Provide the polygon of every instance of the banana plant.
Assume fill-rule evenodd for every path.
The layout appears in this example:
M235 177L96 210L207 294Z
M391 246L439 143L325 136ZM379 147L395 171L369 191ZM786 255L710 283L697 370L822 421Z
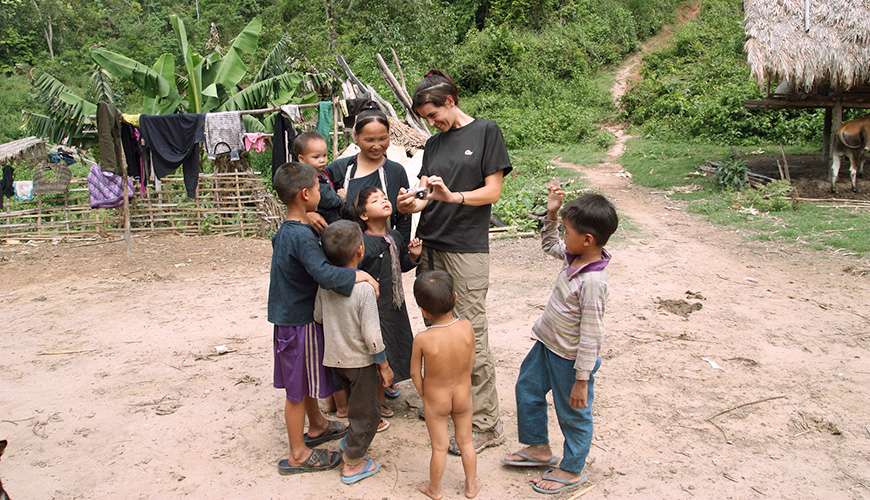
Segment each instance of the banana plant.
M141 112L147 114L169 114L181 111L199 113L253 109L284 104L294 101L307 102L313 99L313 95L301 95L304 77L288 66L290 41L286 35L272 48L254 76L247 83L243 83L250 72L244 60L256 53L263 26L259 18L252 19L235 38L224 53L214 50L203 56L196 52L190 44L185 25L181 18L171 15L170 21L177 40L183 68L176 68L176 56L165 52L150 66L119 53L103 48L94 48L89 52L99 71L94 75L132 82L142 95ZM77 96L51 75L45 74L44 80L36 81L37 92L45 95L44 102L49 111L56 107L62 112L51 111L45 115L30 113L28 118L35 132L45 131L55 127L53 137L58 137L64 131L81 130L83 124L95 111L97 105ZM251 116L244 115L245 127L251 131L264 131L263 122ZM97 95L107 95L102 91L97 91Z

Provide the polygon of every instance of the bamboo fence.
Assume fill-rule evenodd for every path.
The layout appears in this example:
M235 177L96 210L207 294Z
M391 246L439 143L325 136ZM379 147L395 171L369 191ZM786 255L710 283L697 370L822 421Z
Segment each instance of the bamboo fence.
M135 194L130 203L130 226L133 233L169 233L189 235L216 234L232 234L240 236L265 236L277 229L282 219L281 208L256 172L246 171L199 174L198 197L194 200L187 199L182 176L170 176L161 180L161 192L149 187L146 195L140 196L137 185ZM8 200L6 211L0 212L0 238L36 240L84 240L99 236L121 235L125 231L122 209L90 209L86 178L75 178L71 182L66 194L37 196L33 201L25 202Z

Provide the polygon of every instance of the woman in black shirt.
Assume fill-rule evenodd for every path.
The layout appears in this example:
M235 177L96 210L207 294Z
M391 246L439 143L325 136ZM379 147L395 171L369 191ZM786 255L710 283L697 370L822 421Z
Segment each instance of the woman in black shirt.
M417 271L440 270L448 272L454 280L456 293L456 313L462 318L470 320L475 330L475 363L472 374L473 426L473 445L478 451L504 442L495 384L495 372L490 353L485 305L489 281L489 223L492 205L499 199L504 178L512 169L500 128L492 121L472 118L458 107L459 99L456 86L448 76L436 69L428 73L417 87L413 101L415 111L441 132L428 139L425 147L419 186L429 188L427 198L422 200L404 190L398 197L398 210L406 214L422 212L416 236L423 241L423 251ZM455 439L450 445L450 453L459 454Z
M360 149L360 153L351 157L337 159L327 167L327 171L333 181L337 191L344 190L345 205L352 206L359 192L366 187L375 186L385 192L392 205L397 207L397 201L400 190L408 190L409 183L406 171L401 164L387 159L386 154L390 144L389 121L385 114L379 110L367 110L360 113L357 117L353 132L354 141ZM411 217L396 210L391 219L390 229L397 229L400 233L406 247L410 241Z

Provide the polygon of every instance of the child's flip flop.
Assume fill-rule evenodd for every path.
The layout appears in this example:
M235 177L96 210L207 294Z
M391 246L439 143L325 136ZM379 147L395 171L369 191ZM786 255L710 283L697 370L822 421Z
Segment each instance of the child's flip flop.
M578 480L571 481L553 476L548 473L553 471L551 470L542 475L542 480L555 482L563 485L554 489L544 489L533 483L531 485L532 489L537 492L542 494L553 495L571 491L577 489L588 481L588 477L584 472Z
M502 464L506 466L521 467L552 467L558 464L560 460L560 457L554 455L547 461L542 461L531 456L523 450L521 450L510 454L523 458L520 460L511 460L507 458L507 456L502 459Z
M342 462L341 454L337 452L333 452L323 449L313 449L309 457L301 465L297 466L290 465L288 459L281 459L278 463L278 470L280 475L287 475L330 470L338 466Z
M325 432L317 437L311 438L309 437L307 432L303 435L305 446L306 446L311 448L332 440L334 440L342 437L349 431L347 426L337 421L329 420L327 428Z
M351 485L361 481L378 473L381 469L381 465L377 463L372 459L368 458L365 466L361 472L350 476L341 475L341 481L346 485Z
M393 387L389 387L383 390L386 398L393 399L395 399L399 397L400 397L401 393L399 389L391 388Z

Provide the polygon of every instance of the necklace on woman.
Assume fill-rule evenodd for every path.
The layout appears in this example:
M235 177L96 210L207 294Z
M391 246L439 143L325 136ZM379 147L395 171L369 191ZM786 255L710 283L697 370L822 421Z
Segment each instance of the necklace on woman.
M457 316L454 320L448 323L436 325L431 325L428 327L429 329L434 328L445 328L451 326L461 320Z

